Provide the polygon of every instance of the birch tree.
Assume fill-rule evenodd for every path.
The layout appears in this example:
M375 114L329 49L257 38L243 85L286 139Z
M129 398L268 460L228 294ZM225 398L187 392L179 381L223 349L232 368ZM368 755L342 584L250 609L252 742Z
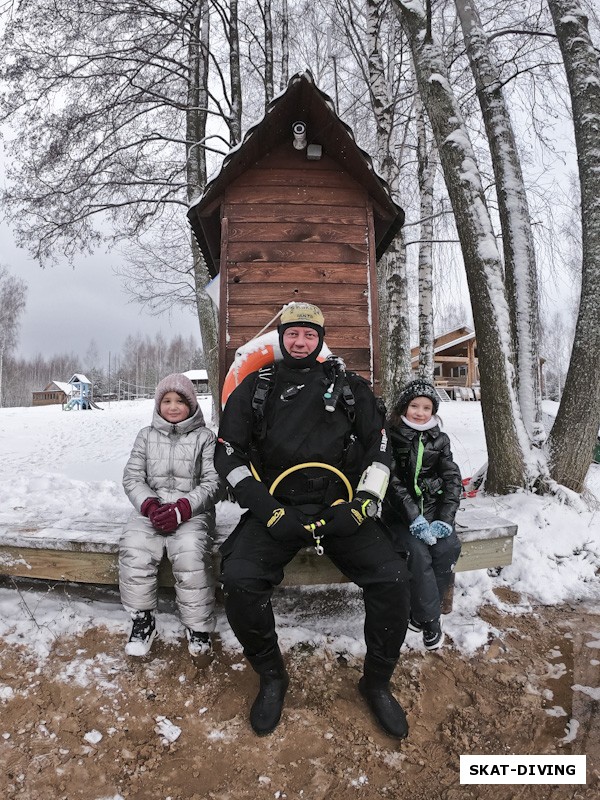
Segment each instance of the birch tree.
M406 254L403 237L401 231L395 238L377 266L381 277L377 284L384 289L379 291L381 344L384 357L383 392L389 406L393 403L398 388L408 381L411 375L410 332ZM381 33L382 15L388 4L385 0L367 0L367 40L368 86L376 127L376 152L382 175L388 184L392 197L399 199L399 184L400 172L398 161L402 156L394 151L397 138L396 110L397 98L392 82L395 77L393 69L384 64Z
M369 141L364 143L376 158L378 172L387 184L393 199L402 206L400 169L405 160L407 121L402 125L399 119L399 109L405 102L403 98L410 95L404 76L406 65L398 45L401 32L397 23L391 14L389 0L368 0L363 8L350 0L337 0L335 5L340 21L340 35L345 37L347 48L340 47L340 57L335 66L336 74L348 88L343 95L344 105L350 106L357 117L363 109L363 96L368 97L369 124L364 126L372 135ZM381 391L388 405L392 403L399 387L411 377L410 342L410 324L406 251L401 232L391 244L377 266L381 370ZM343 53L352 54L351 63Z
M419 307L418 312L419 328L419 359L418 372L421 377L431 382L434 380L434 335L433 312L433 228L435 165L435 146L428 141L426 121L420 97L415 98L415 122L417 137L418 176L420 203L420 236L418 262Z
M243 79L246 95L254 106L252 118L254 121L264 111L275 95L275 85L285 88L289 66L289 26L288 5L279 1L277 5L270 0L259 0L255 3L243 3L239 24L240 46L244 51L244 62L245 72ZM276 75L276 67L280 67L281 75L278 82Z
M429 117L455 218L464 259L478 340L482 408L489 461L486 483L487 490L493 493L502 493L530 485L539 477L540 465L533 455L516 394L516 378L510 326L510 314L505 292L502 261L497 247L490 215L475 155L461 110L451 88L441 48L431 34L424 8L418 0L410 2L396 1L411 48L420 94Z
M240 47L238 5L237 0L230 0L229 16L225 24L226 35L229 47L229 61L231 94L230 137L232 145L240 143L242 135L242 119L243 103L241 85Z
M290 57L289 36L288 0L281 0L280 39L281 58L280 75L279 90L283 91L287 85L289 78L289 61Z
M0 266L0 407L3 407L3 388L4 362L5 358L15 346L17 342L20 318L25 308L27 288L25 282L11 275L5 267Z
M206 141L209 94L208 90L209 78L210 22L206 0L202 0L189 23L188 44L189 75L187 84L186 143L187 200L189 205L195 200L200 189L205 186L207 178L206 150L203 145ZM194 278L194 293L213 400L214 409L220 409L218 385L219 368L218 359L218 322L213 304L205 290L209 275L202 253L192 233L188 232L192 255L192 274ZM237 104L232 102L232 109L237 110ZM241 94L240 90L240 110L241 114Z
M549 438L551 476L559 483L579 493L583 488L600 422L600 328L598 317L600 290L600 152L598 144L600 135L600 70L597 50L590 36L587 18L578 0L548 0L563 60L571 98L573 123L578 160L581 199L582 273L579 308L571 357L559 410Z
M273 22L272 15L271 0L263 0L259 5L263 17L265 34L264 41L265 64L264 73L265 95L265 108L273 98L274 94L274 64L273 41Z
M541 418L541 398L539 382L539 324L537 266L527 196L512 122L505 102L500 72L481 22L474 0L455 0L489 145L501 226L506 290L511 321L512 347L516 360L517 395L525 426L531 440L540 443L543 438L543 428Z

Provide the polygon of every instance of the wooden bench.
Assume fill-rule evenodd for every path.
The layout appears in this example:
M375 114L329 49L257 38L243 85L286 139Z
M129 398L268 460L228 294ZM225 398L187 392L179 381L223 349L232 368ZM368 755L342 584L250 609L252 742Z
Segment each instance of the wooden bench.
M66 529L61 522L38 528L24 526L0 530L0 575L81 583L114 585L118 583L118 545L120 524L84 519L74 523L70 520ZM479 510L470 509L458 512L456 521L457 531L462 543L462 552L456 566L456 572L505 566L512 562L513 539L518 527L510 521L490 515ZM313 547L301 550L287 568L283 585L292 586L342 583L348 581L326 556L317 556ZM173 586L173 578L169 562L164 558L159 571L160 586ZM220 529L219 537L222 542L229 530ZM446 611L451 603L451 596L445 603ZM215 564L219 558L215 552Z

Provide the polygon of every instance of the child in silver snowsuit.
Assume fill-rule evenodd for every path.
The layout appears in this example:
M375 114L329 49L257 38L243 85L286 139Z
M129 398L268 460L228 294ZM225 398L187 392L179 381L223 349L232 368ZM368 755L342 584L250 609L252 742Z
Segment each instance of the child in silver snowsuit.
M189 650L192 655L209 654L211 650L210 634L215 628L215 583L210 565L215 523L215 503L220 499L221 483L213 464L216 436L206 427L193 384L185 375L176 373L162 379L156 390L152 424L139 432L124 470L123 487L135 510L127 521L121 536L119 550L119 582L122 603L133 619L131 634L125 648L128 655L143 656L148 653L156 634L154 615L157 604L157 571L165 551L172 565L178 609L186 632Z

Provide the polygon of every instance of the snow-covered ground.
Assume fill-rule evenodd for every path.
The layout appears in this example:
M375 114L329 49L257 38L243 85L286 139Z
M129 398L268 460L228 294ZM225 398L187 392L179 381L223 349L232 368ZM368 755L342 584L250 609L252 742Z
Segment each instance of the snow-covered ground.
M122 520L131 509L121 487L121 474L137 431L151 420L152 400L105 404L102 411L64 412L58 407L0 409L0 531L31 521L32 527L60 518L68 529L71 520L91 519ZM533 605L583 601L594 605L600 600L600 511L592 509L579 512L553 498L520 493L499 497L477 497L463 502L463 507L485 508L518 524L512 564L495 577L482 570L457 574L454 610L444 623L456 646L467 655L485 644L493 630L477 616L478 607L486 603L505 608L493 589L506 586L521 594L521 605L510 609L526 613ZM80 632L90 625L104 624L111 630L125 631L128 621L117 602L83 600L68 591L19 592L9 587L0 589L0 635L10 641L26 643L42 657L58 635ZM362 655L362 606L356 589L338 588L342 600L323 610L314 588L283 592L275 598L281 643L284 649L299 641ZM486 459L480 403L442 403L441 416L463 476L470 476ZM164 612L158 617L162 637L181 637L181 627L174 613ZM591 465L587 480L588 488L600 499L600 465ZM221 609L218 627L226 647L238 648ZM236 506L223 502L218 509L219 521L234 523ZM419 635L408 633L407 646L417 648L422 646ZM207 399L203 407L208 417L210 405Z

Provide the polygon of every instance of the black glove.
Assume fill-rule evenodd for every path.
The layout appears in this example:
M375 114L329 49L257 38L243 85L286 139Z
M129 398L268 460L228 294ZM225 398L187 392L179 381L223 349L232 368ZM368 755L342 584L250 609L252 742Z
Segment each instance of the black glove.
M263 483L249 476L236 485L234 492L239 503L250 510L253 515L266 526L273 538L282 540L297 536L305 536L306 532L294 509L284 506L270 494Z
M234 495L240 506L249 509L253 515L265 525L270 518L274 510L281 504L270 495L266 486L260 481L251 476L248 476L238 483L233 490Z
M340 503L322 512L321 517L326 524L320 528L323 538L330 535L343 536L347 536L356 532L358 528L367 518L364 509L364 505L366 501L376 502L371 498L359 495L349 502Z
M265 523L269 532L274 539L281 541L287 541L293 538L306 538L307 532L294 509L290 507L277 506L274 510L269 520Z

